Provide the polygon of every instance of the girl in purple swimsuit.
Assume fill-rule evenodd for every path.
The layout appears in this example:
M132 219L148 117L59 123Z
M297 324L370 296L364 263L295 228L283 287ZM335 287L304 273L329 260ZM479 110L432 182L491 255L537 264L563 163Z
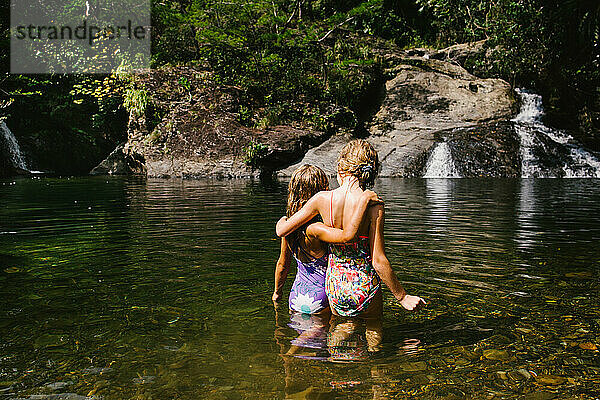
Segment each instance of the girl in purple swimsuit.
M275 272L275 288L272 299L275 303L282 297L282 290L289 270L292 257L297 261L297 273L289 297L289 307L291 311L307 314L329 313L329 304L325 290L325 280L329 254L327 243L344 243L349 241L356 235L364 213L369 205L381 203L376 194L371 191L365 191L361 198L351 221L344 229L340 229L326 226L317 215L313 218L289 235L281 239L281 249ZM286 215L289 217L302 208L308 200L316 194L329 189L329 181L326 175L320 168L310 165L303 165L294 172L289 183L287 209Z

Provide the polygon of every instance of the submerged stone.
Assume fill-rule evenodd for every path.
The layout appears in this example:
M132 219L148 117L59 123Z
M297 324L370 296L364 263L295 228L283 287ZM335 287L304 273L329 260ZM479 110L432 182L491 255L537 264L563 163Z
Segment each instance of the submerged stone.
M426 362L420 361L416 361L418 362L411 362L401 363L400 366L401 367L403 371L410 372L424 371L428 368Z
M531 375L526 369L522 368L520 369L518 369L517 372L519 373L527 380L531 379L532 376Z
M500 361L505 361L509 359L510 359L510 354L505 350L489 349L487 349L483 351L483 355L486 359Z
M581 349L588 350L597 350L597 348L596 344L590 342L586 342L584 343L580 343L579 346Z
M539 375L535 378L536 382L540 384L545 385L553 386L562 384L566 382L568 380L565 378L560 376L548 375Z

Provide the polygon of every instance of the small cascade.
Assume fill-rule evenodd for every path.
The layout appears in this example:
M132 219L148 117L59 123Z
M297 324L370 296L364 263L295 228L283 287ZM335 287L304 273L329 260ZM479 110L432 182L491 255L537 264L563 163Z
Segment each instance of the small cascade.
M19 169L28 171L27 166L23 158L19 145L15 136L10 130L3 120L0 124L0 131L3 135L11 162L14 167Z
M574 178L593 177L600 178L600 159L593 153L585 149L575 141L573 137L564 132L546 126L540 121L544 115L541 96L521 89L515 89L521 100L521 106L519 114L514 118L516 132L519 136L521 144L520 148L522 161L521 166L521 174L522 178L541 177L557 177Z
M424 178L456 178L460 177L456 169L450 150L449 144L445 142L441 142L436 144L428 159L425 170Z

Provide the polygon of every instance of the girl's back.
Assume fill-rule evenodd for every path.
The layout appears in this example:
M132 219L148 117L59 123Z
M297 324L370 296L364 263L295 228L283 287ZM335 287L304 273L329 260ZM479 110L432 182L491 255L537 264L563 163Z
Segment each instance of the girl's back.
M341 244L330 244L329 269L328 267L325 283L325 290L334 313L343 316L354 316L365 312L376 296L380 295L380 279L373 267L370 248L369 231L371 219L367 212L360 225L355 240ZM331 192L329 206L330 226L342 228L344 223L349 223L351 218L363 192L356 179L347 179L341 187Z

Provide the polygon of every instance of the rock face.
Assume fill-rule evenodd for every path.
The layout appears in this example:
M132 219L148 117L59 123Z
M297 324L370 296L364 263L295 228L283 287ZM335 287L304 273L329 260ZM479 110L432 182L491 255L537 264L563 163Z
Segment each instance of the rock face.
M89 173L92 175L125 175L129 174L131 169L128 164L128 160L123 151L123 144L121 144L104 160Z
M520 144L512 122L501 122L487 123L468 128L459 128L454 130L446 136L445 140L448 144L458 173L462 177L521 177L521 169Z
M207 177L226 178L244 178L267 174L299 160L308 149L321 143L327 138L324 133L304 130L288 126L275 126L260 130L246 127L237 121L236 105L238 101L238 94L235 88L218 86L207 81L206 72L186 67L177 67L154 71L137 82L151 97L147 112L142 115L130 115L128 127L128 139L121 151L117 150L106 160L94 169L92 173L135 173L155 177L201 178Z
M507 119L515 112L515 100L510 86L507 82L497 79L480 79L472 75L460 66L431 58L428 53L411 51L402 56L394 55L390 62L396 64L387 71L392 78L385 83L385 96L380 109L368 127L369 133L367 140L379 151L381 166L380 177L402 177L421 176L428 154L436 140L442 132L449 132L455 129L471 127L492 121ZM336 158L342 146L353 138L336 136L330 139L317 148L310 150L301 162L281 171L279 176L289 176L299 164L309 163L319 166L331 175L335 173Z

